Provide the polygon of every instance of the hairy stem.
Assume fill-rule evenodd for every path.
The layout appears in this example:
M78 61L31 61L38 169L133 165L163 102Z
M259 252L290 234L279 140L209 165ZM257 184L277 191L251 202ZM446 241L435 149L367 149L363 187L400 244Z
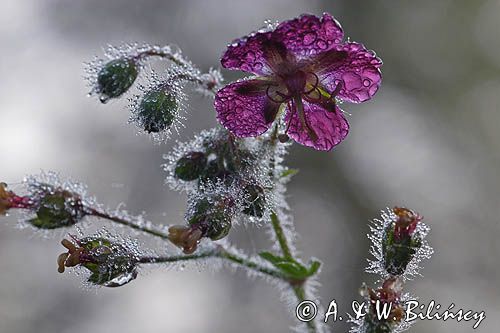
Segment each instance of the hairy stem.
M272 226L281 249L285 258L288 259L293 259L293 257L284 232L279 220L276 214L273 212L271 215L271 220Z
M150 57L159 57L168 60L177 65L187 70L171 78L173 80L186 81L191 82L205 89L211 93L214 94L220 89L220 85L217 85L215 81L210 79L210 74L207 79L196 66L188 60L182 56L182 54L178 52L173 52L162 49L158 49L152 48L139 53L136 57L136 59L144 59Z
M292 286L293 290L293 291L298 300L300 305L301 301L307 300L305 289L304 289L303 285L299 285L301 286ZM306 322L308 330L310 333L314 333L318 331L317 330L316 323L312 320L307 322Z
M89 215L101 218L129 227L133 229L138 230L163 239L168 240L168 234L163 232L159 230L155 230L151 224L147 223L142 224L124 218L119 216L113 215L103 211L95 210L97 209L92 209Z
M154 56L163 58L172 62L179 66L186 67L191 66L191 63L180 55L180 53L170 52L165 51L167 50L159 49L149 49L147 50L142 52L138 54L136 58L139 59L143 59L145 58Z
M293 256L291 252L288 244L289 242L284 232L279 219L275 213L272 212L271 219L272 226L284 257L287 259L296 260ZM295 281L286 280L293 291L299 303L299 304L303 301L308 299L304 286L308 279L306 279L299 284ZM309 333L313 333L317 332L316 323L312 320L306 323Z
M147 264L166 263L187 261L208 258L208 257L219 258L226 260L254 271L271 277L287 281L285 276L281 272L261 265L249 259L229 251L221 246L219 246L213 250L187 255L171 256L157 257L143 257L139 259L139 263Z

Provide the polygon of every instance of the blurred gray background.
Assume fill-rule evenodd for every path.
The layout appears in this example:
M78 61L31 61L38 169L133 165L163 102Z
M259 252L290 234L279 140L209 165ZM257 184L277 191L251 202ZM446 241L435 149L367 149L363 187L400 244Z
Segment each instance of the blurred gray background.
M188 57L204 69L218 64L219 57L228 42L261 26L266 19L283 20L305 12L331 12L342 24L347 36L372 48L384 60L382 88L372 101L359 105L344 105L350 116L351 131L345 142L328 154L294 145L288 164L301 170L290 185L289 192L304 258L315 256L324 261L320 292L326 305L334 297L346 311L363 281L373 282L373 277L363 272L368 251L367 222L388 205L406 205L422 213L431 227L430 241L437 253L425 265L422 277L406 286L425 303L433 299L447 307L452 302L460 308L486 311L486 318L477 332L495 332L500 324L499 254L500 118L500 0L460 0L383 1L350 0L322 1L240 0L198 1L7 0L0 3L0 127L0 178L13 186L27 174L51 169L85 182L101 202L112 206L124 201L132 213L146 211L151 221L181 223L186 198L163 186L162 153L167 152L175 140L159 147L126 123L129 114L125 99L103 106L94 98L88 98L82 63L101 53L101 46L126 42L177 43ZM261 280L248 280L243 273L149 269L134 282L120 289L83 290L79 279L71 274L57 274L55 260L63 248L58 244L64 233L46 239L28 230L16 230L16 216L0 219L0 332L74 333L87 332L288 332L295 319L280 302L278 292ZM194 95L190 100L190 113L180 139L191 137L193 132L216 124L210 100ZM416 324L411 332L472 332L472 323L427 321ZM240 227L230 238L250 250L268 245L261 229ZM347 332L346 324L334 323L334 332ZM241 74L225 72L228 81Z

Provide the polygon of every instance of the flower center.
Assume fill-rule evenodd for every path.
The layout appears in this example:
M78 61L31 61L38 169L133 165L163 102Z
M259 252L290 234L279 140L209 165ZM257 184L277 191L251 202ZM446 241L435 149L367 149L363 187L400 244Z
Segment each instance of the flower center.
M282 79L284 83L291 95L295 95L303 93L307 82L307 74L301 70L297 70L289 75L282 77Z

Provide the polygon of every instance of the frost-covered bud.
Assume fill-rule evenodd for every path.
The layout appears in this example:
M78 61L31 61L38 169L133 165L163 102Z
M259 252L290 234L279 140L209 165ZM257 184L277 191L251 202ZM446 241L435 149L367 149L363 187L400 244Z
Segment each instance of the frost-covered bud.
M106 103L109 99L118 97L125 93L129 89L136 79L138 75L138 65L134 59L123 57L121 58L110 61L103 66L97 75L97 91L100 95L100 99L102 103Z
M46 193L38 199L36 203L33 206L36 216L28 221L29 223L38 228L43 229L52 229L74 225L84 217L85 213L80 197L76 194L65 190L54 190L56 191Z
M200 177L205 170L207 163L207 159L206 155L202 152L189 152L178 160L176 164L175 171L175 177L182 180L187 181L191 181L196 179Z
M417 224L423 219L420 215L406 208L394 207L393 212L396 217L395 221L387 226L382 241L382 252L384 256L384 266L388 273L392 275L400 275L404 273L408 265L422 245L422 239L418 232L416 234Z
M188 221L189 225L198 227L203 231L203 235L212 239L213 240L221 239L227 236L231 228L231 216L225 207L225 202L223 201L212 203L206 199L200 199L195 206L191 216Z
M140 119L145 131L149 133L157 133L169 129L172 125L178 112L179 106L175 95L169 93L164 89L159 88L147 91L138 105L137 114L137 118Z
M137 258L122 245L104 238L98 237L88 237L81 239L74 238L74 243L66 239L60 243L69 251L60 255L57 260L58 264L58 270L61 274L65 271L65 267L70 267L81 266L89 270L91 274L87 281L93 284L109 287L114 287L121 286L136 278L137 274Z
M389 333L394 331L401 323L404 317L404 302L401 301L402 286L401 280L396 277L391 277L384 281L382 287L376 290L369 288L365 285L361 288L360 294L364 296L368 304L367 311L364 322L365 330L362 332L371 333ZM387 309L390 305L390 309L387 318L380 318L377 313L381 313L385 306Z
M216 159L213 160L209 161L205 169L201 175L200 180L203 181L210 181L215 182L218 180L226 180L231 181L231 172L227 170L223 163L221 163Z
M266 203L265 199L264 190L261 186L253 184L244 187L244 192L247 196L246 201L248 205L243 211L245 214L257 217L262 217L266 208Z
M218 240L227 236L231 228L231 218L232 220L231 207L225 207L231 204L226 200L209 200L206 198L199 198L192 205L188 211L186 218L188 223L186 226L176 225L169 228L169 233L168 238L173 244L183 249L183 253L190 254L195 252L202 237L207 237L213 240Z

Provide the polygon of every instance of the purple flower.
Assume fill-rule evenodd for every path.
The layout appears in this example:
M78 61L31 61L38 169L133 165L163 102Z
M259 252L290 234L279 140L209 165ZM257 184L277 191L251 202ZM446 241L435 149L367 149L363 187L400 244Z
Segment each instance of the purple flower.
M274 31L258 32L239 40L229 46L221 60L223 67L254 73L256 77L232 83L221 89L214 98L218 121L225 127L239 137L257 136L267 131L277 116L281 105L285 106L286 133L298 143L320 150L330 150L345 138L350 127L337 103L337 100L358 103L368 100L377 92L381 82L380 68L383 63L372 51L368 51L362 44L351 42L343 42L343 31L338 22L330 15L325 13L322 18L311 15L305 15L280 23Z

